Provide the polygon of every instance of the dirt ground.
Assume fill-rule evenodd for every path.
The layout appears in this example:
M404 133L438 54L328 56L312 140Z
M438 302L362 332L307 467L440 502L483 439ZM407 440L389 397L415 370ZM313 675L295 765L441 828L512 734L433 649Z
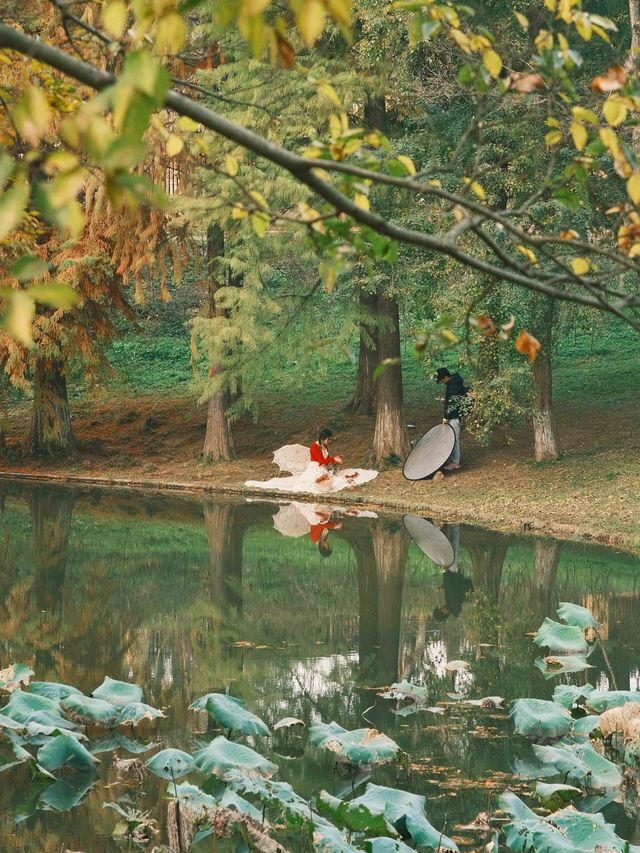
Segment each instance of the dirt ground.
M589 539L640 551L640 436L637 404L617 405L615 420L600 410L567 405L558 408L558 425L564 455L556 464L534 465L530 433L524 426L494 438L488 447L479 446L470 435L462 433L463 470L440 481L406 482L398 469L382 472L377 479L359 489L330 496L331 500L418 513L434 518L474 523L501 530L542 533L564 538ZM28 429L29 407L19 407L10 414L7 439L14 452L0 464L0 474L44 477L76 482L114 482L153 490L158 488L220 490L248 494L242 483L247 479L267 479L277 472L270 460L273 449L288 443L310 443L318 427L328 421L334 430L334 450L344 456L346 465L368 465L374 419L345 413L342 400L314 409L284 411L281 403L266 406L256 424L246 418L233 425L238 460L228 464L206 465L198 459L204 436L206 411L188 396L118 400L109 404L84 402L74 406L74 429L80 448L75 458L63 461L34 462L20 458L19 446ZM441 408L408 408L406 415L414 439L441 418Z

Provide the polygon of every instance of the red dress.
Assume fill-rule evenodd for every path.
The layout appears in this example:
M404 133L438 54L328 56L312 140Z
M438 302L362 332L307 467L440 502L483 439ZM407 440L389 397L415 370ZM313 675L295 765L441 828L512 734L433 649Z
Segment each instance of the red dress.
M310 540L313 544L318 544L320 541L325 530L331 530L338 529L341 525L337 522L328 522L311 525L309 534Z
M316 440L310 447L310 460L321 465L328 465L339 464L335 458L329 455L325 456L319 443Z

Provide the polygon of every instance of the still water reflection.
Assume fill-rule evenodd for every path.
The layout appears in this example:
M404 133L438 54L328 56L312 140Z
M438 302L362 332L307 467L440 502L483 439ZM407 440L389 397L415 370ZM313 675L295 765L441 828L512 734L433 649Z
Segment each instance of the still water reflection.
M89 693L107 676L141 684L147 703L168 708L166 721L137 733L137 744L124 744L117 752L101 751L99 780L70 779L79 789L66 803L81 802L69 811L57 810L46 780L31 779L27 765L0 774L0 851L118 850L111 837L116 815L102 804L116 801L150 809L161 825L158 842L166 842L162 785L150 778L118 784L115 756L133 757L131 750L156 749L152 742L192 750L202 737L203 719L186 709L197 696L213 691L233 693L270 724L285 716L337 722L349 729L369 724L386 731L412 756L411 789L427 794L430 820L471 849L476 839L455 827L473 820L511 780L515 759L528 756L529 746L511 737L506 715L477 709L463 713L396 715L393 703L377 698L375 688L405 678L427 686L431 706L452 694L550 697L556 680L546 681L533 664L531 633L565 599L588 606L603 626L606 654L599 647L589 659L594 668L571 678L587 680L602 687L639 690L640 660L638 565L634 557L599 548L507 536L450 524L438 528L455 555L452 564L436 565L411 539L401 519L292 504L200 502L4 486L0 519L0 669L15 660L30 664L39 680L62 681ZM257 747L279 765L279 775L307 797L324 787L337 794L344 785L329 762L301 740L274 738L271 748L262 741ZM624 838L640 841L640 828L614 802L605 813ZM376 770L375 782L395 785L395 769ZM448 672L448 660L468 660L469 672Z

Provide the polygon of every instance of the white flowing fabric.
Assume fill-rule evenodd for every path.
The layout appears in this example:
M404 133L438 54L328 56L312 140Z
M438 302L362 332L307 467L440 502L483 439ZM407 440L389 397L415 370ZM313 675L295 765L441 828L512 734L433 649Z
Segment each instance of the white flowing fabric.
M362 469L345 469L336 474L329 472L316 462L309 462L306 468L300 473L284 477L275 477L265 481L245 481L246 487L287 492L299 492L313 494L323 494L340 491L346 488L352 488L370 481L377 477L378 472L374 470ZM321 482L316 482L321 478Z

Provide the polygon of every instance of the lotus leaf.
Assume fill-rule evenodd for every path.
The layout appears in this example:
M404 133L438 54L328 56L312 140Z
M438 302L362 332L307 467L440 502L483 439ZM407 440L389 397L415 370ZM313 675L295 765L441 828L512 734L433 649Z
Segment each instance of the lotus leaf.
M585 638L583 630L576 626L562 624L551 620L547 616L533 639L538 646L548 648L550 652L580 655L585 655L589 648Z
M414 849L410 847L398 839L386 837L368 838L363 843L363 848L371 853L415 853Z
M38 752L38 762L49 771L53 771L67 765L78 770L87 770L99 762L77 739L68 734L61 734L49 740Z
M458 851L458 847L453 841L437 830L430 824L425 815L425 797L401 790L370 784L363 795L351 801L350 806L364 805L373 813L382 813L388 822L403 836L410 836L416 845L429 850Z
M31 682L29 685L29 692L41 696L48 698L55 701L59 701L66 698L71 695L83 695L80 690L68 685L52 682Z
M570 730L573 722L570 713L560 705L546 700L525 698L514 701L510 713L517 734L538 738L557 738L564 737Z
M138 703L142 702L143 695L142 688L137 685L127 682L118 681L106 676L102 684L92 692L92 696L115 706L120 707L130 703Z
M247 746L229 741L223 736L218 736L207 747L197 752L193 758L195 765L204 772L218 776L224 779L230 771L239 770L250 776L254 775L270 777L278 768L265 758Z
M416 703L426 703L428 700L428 690L423 686L411 683L406 680L402 680L401 682L392 684L390 689L377 694L383 698L398 700L409 700Z
M304 721L300 719L292 717L286 717L276 722L273 726L273 730L277 731L281 729L288 729L292 727L299 726L305 726Z
M27 685L30 679L34 674L33 670L21 663L15 663L0 671L0 690L11 692L19 688L21 684Z
M182 783L176 786L170 784L167 789L169 796L178 798L180 802L185 804L194 813L202 812L206 813L211 809L215 808L218 802L216 798L204 792L197 786L190 783Z
M33 756L20 744L19 739L9 738L10 743L4 742L0 742L0 773L18 765L25 761L33 760Z
M148 769L156 775L165 779L172 780L180 778L193 771L195 766L192 756L185 752L177 749L166 749L161 751L149 759L145 764Z
M554 811L560 808L568 802L574 799L582 793L581 789L573 786L562 784L553 784L537 782L534 791L535 796L542 805L549 810Z
M134 726L144 720L152 720L158 718L165 718L165 714L161 711L143 703L135 702L131 702L122 707L115 721L115 726L129 724Z
M26 731L26 725L15 720L0 713L0 729L5 728L14 731Z
M117 708L112 704L101 699L72 694L61 701L60 706L66 715L73 720L86 724L105 726L114 726L118 713Z
M628 691L603 691L593 690L589 695L587 699L587 707L597 713L601 713L610 709L621 706L628 702L640 702L640 692Z
M8 703L3 709L4 715L26 725L31 723L53 729L73 729L78 728L73 723L63 718L60 714L60 706L57 701L19 690L14 690L11 695Z
M621 775L617 766L599 754L588 744L568 744L562 743L555 746L534 745L533 749L537 757L545 764L554 766L559 773L565 776L566 781L579 785L589 791L607 791L617 788L621 782Z
M319 853L358 853L357 847L350 845L338 828L326 823L314 826L313 839L313 849Z
M229 808L234 809L241 814L245 815L260 823L264 823L262 813L246 800L228 787L218 802L218 805L223 808Z
M294 791L290 784L260 777L254 777L250 778L238 771L232 771L226 775L226 782L235 789L257 797L266 805L278 808L289 826L293 826L298 828L312 820L322 820L313 813L308 802Z
M190 707L197 710L206 710L215 722L222 727L230 731L239 731L248 735L269 736L270 732L265 723L257 716L244 708L244 704L241 700L224 694L210 693L195 701Z
M619 851L633 850L637 853L638 848L629 847L628 843L616 835L613 826L605 822L604 817L600 814L583 813L570 806L543 819L534 814L510 791L500 797L500 807L513 818L504 828L508 848L515 853L592 853L598 848Z
M546 680L563 674L580 672L592 667L587 661L586 657L582 655L555 655L544 658L537 658L534 663L537 668L541 671Z
M585 700L594 690L593 685L587 684L582 686L568 685L559 685L554 688L553 697L554 702L560 704L569 710L576 704L583 704L581 700Z
M588 738L593 731L600 726L600 717L597 715L588 715L575 720L574 719L571 735L572 738Z
M311 727L310 734L313 743L334 753L341 759L355 765L379 765L393 760L399 749L398 744L388 737L374 729L367 728L350 731L339 728L335 723L331 723L328 728L319 723Z
M327 791L322 790L317 800L317 809L320 814L329 819L341 828L345 828L352 832L376 833L376 835L394 837L399 835L392 825L385 819L383 810L373 810L367 805L356 801L348 802L331 795Z
M103 737L92 741L89 748L91 753L95 755L120 749L124 750L132 754L142 754L158 746L158 741L144 742L132 739L117 731L111 731Z
M583 630L591 628L598 629L598 622L587 608L576 604L565 602L561 602L559 607L556 611L560 619L569 625L576 626Z
M45 790L40 797L40 802L45 809L61 812L71 810L82 802L91 788L97 781L99 777L94 773L75 773L62 780L56 782Z

